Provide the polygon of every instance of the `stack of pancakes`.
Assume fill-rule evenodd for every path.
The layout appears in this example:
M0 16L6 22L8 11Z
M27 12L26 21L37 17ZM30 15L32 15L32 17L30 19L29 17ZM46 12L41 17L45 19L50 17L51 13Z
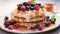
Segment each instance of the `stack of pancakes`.
M23 24L27 23L26 24L32 23L36 23L34 24L40 23L40 24L45 22L45 17L43 9L39 9L38 11L34 10L35 11L28 10L30 11L23 11L16 9L11 13L11 19L16 21L20 23L20 24L24 23Z

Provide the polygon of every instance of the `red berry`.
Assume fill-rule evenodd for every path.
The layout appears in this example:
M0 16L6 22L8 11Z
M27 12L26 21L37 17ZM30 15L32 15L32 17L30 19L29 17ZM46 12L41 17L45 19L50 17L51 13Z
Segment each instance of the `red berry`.
M21 4L16 5L19 6L21 6Z
M19 26L19 24L17 23L13 25L14 29L17 29Z
M42 26L39 26L38 30L39 28L39 30L43 30Z
M8 29L13 30L13 25L10 25L9 24Z
M47 21L49 26L50 24L51 26L51 21Z
M13 20L7 20L7 23L10 24L11 24Z
M35 10L39 10L40 6L39 5L35 5L34 8Z
M29 2L27 3L31 5L33 3L31 1L27 1Z
M21 6L21 10L24 11L26 10L26 7L25 6Z

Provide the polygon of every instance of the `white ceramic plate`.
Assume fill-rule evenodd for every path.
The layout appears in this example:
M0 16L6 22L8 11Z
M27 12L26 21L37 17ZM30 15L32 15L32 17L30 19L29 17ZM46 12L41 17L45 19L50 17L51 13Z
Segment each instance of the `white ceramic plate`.
M10 3L6 4L5 4L2 6L1 7L2 9L0 11L3 11L1 12L0 12L1 16L0 14L0 23L1 29L2 29L9 32L16 33L36 33L41 32L39 33L44 32L57 28L59 26L60 22L59 23L60 17L59 19L59 14L54 15L56 16L56 25L50 28L45 29L41 31L37 30L38 31L33 32L29 30L25 31L14 30L10 30L6 28L5 28L3 24L4 24L4 21L3 20L5 16L10 16L11 11L15 9L16 8L16 4L19 2L16 0L13 2L11 1ZM51 16L53 14L48 12L45 14Z
M55 15L56 19L56 25L49 28L44 29L41 31L37 30L34 32L33 32L29 30L25 31L15 30L10 30L6 28L5 28L3 24L4 24L4 23L3 19L4 21L4 16L9 16L10 18L10 14L11 12L7 13L6 13L1 16L0 15L1 20L0 18L0 23L1 29L2 29L9 32L16 33L36 33L41 32L39 33L44 32L54 29L58 27L60 22L58 21L60 20L59 17ZM52 16L52 13L47 12L46 14L49 14L47 15Z

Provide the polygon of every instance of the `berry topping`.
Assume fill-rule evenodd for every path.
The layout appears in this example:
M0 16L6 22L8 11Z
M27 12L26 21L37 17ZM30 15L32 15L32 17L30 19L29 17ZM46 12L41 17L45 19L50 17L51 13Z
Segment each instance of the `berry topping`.
M47 21L51 21L51 19L47 18L46 19Z
M26 7L25 6L21 6L21 10L24 11L26 10Z
M13 20L7 20L7 23L10 24L11 24Z
M51 25L51 21L47 21L49 25Z
M15 23L13 26L15 30L16 29L19 27L19 23Z
M43 30L43 27L41 26L40 25L38 29L40 30Z
M36 4L31 4L32 7L36 6L34 5Z
M11 25L15 24L17 22L13 20L11 23Z
M41 4L39 3L35 4L41 6Z
M27 3L31 5L33 3L31 1L27 1L29 2Z
M49 24L47 23L45 23L45 26L49 26Z
M17 5L18 7L23 5L20 4Z
M56 19L53 20L56 21Z
M50 23L55 24L55 21L53 20L50 21L52 22Z
M38 28L40 25L38 24L34 27Z
M51 20L49 16L46 16L46 20L48 21L52 21Z
M40 6L39 5L35 5L34 8L35 10L39 10Z
M49 16L46 16L46 18L49 18Z
M30 6L30 10L35 10L33 9L35 8Z
M32 25L31 29L35 29L34 25L33 27Z
M8 22L4 22L4 25L6 28L10 25L6 23Z
M26 10L29 10L30 6L26 6Z
M9 24L8 29L13 30L13 25L10 25Z
M5 20L8 20L10 18L7 16L5 16Z
M24 6L28 6L30 5L26 2L24 2L23 4Z
M18 10L21 10L21 6L20 7L19 5Z

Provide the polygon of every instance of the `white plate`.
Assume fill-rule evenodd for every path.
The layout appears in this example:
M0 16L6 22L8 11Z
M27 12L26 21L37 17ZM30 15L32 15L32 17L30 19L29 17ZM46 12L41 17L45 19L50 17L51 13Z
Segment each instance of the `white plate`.
M2 29L9 32L16 33L36 33L41 32L39 33L44 32L57 28L59 26L60 22L59 19L60 21L59 14L54 15L56 16L56 25L53 27L45 29L41 31L38 30L34 32L30 31L29 30L25 31L14 30L10 30L6 28L5 29L3 24L5 23L3 22L4 16L10 16L11 11L15 9L16 8L16 4L20 1L15 0L13 3L11 0L11 2L5 5L5 4L2 6L1 7L2 9L0 11L3 11L1 12L0 13L1 13L0 18L0 23L1 29ZM47 11L47 15L50 15L51 17L52 14L48 12Z
M1 20L0 18L0 23L1 29L2 29L9 32L16 33L36 33L41 32L39 33L44 32L57 28L58 27L60 22L58 21L60 20L58 16L55 15L56 19L56 25L52 27L45 29L44 29L41 31L37 30L34 32L33 32L29 30L25 31L15 30L10 30L4 27L3 23L4 24L3 18L4 20L4 16L10 16L10 12L8 13L6 13L1 16L0 15ZM53 13L48 13L48 12L46 13L49 14L50 17L52 14Z

